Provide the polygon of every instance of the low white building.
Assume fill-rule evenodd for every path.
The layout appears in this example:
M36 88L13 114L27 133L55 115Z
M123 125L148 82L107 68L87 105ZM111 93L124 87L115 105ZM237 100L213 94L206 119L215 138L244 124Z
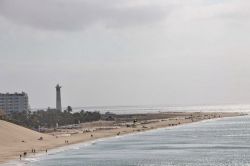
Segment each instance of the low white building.
M13 112L19 112L28 111L29 109L29 104L28 97L27 93L21 92L23 93L12 93L14 94L6 93L0 93L0 109L1 109L7 113L7 114Z

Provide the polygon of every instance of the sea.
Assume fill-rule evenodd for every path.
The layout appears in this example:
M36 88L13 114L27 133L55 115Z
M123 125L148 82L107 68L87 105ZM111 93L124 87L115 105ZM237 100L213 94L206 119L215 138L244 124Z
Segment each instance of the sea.
M95 106L75 107L71 107L73 108L73 112L80 112L81 110L94 112L92 111L97 111L101 113L105 113L108 112L118 114L124 114L149 113L170 112L250 112L250 105L214 105L190 106L176 106L156 105L146 105L142 106L140 105L136 106ZM32 108L31 111L41 110L45 110L48 108ZM62 109L64 110L67 108L65 107Z
M34 156L30 156L21 161L11 161L3 166L10 166L14 165L25 166L250 166L250 115L244 116L207 120L190 124L158 129L139 133L136 133L97 140L89 142L72 145L52 150L50 150L47 154L43 153ZM241 112L249 112L250 109L240 108Z
M101 113L112 112L110 113L121 114L126 114L145 113L149 113L170 112L249 112L250 110L250 105L216 105L188 106L175 106L155 105L148 105L142 106L138 105L140 106L99 106L79 107L73 107L73 112L78 112L82 110L87 111L97 111Z

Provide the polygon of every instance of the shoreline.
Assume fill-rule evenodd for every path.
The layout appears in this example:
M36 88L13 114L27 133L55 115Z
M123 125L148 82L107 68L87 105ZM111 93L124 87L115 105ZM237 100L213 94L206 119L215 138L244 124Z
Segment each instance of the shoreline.
M107 139L123 136L142 133L143 132L151 131L159 129L170 128L186 125L209 120L217 120L228 117L234 117L248 115L244 113L234 112L235 113L230 112L224 113L226 112L217 112L211 113L203 112L199 113L195 113L185 113L185 118L183 118L183 115L172 118L163 119L159 119L155 120L156 119L146 121L147 124L138 123L135 127L129 127L119 126L119 128L95 130L91 132L74 134L70 136L64 137L58 137L59 133L44 134L49 137L43 141L37 142L38 141L30 142L31 145L27 146L17 147L15 153L8 153L3 157L0 156L0 164L7 164L13 161L18 161L19 157L17 154L25 150L29 152L26 158L30 158L33 154L28 151L31 151L31 147L36 146L37 148L37 152L34 156L41 155L46 155L45 149L48 149L48 155L51 151L62 148L67 148L71 146L82 144L86 144L90 143L94 141L95 142L102 139ZM196 120L186 119L186 118L187 114L188 115ZM69 140L69 143L65 144L65 140ZM200 117L198 120L194 118ZM194 116L198 114L198 117ZM1 144L0 147L1 150Z

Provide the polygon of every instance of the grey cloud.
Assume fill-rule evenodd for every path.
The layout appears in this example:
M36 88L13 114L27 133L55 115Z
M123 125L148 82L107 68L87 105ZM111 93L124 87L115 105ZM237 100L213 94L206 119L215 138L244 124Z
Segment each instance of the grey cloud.
M106 26L112 26L119 27L128 26L145 25L157 22L164 19L169 10L168 8L156 4L154 5L148 5L144 4L138 5L130 5L125 2L134 2L130 0L126 1L120 0L70 0L71 1L63 0L0 0L0 15L10 20L15 23L20 24L27 25L33 27L42 29L57 30L78 30L83 29L92 25L100 23Z

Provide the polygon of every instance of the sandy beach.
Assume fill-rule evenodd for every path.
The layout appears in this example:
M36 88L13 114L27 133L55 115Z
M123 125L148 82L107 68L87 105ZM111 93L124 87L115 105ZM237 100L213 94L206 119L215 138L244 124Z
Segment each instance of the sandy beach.
M40 133L17 125L7 122L0 120L0 163L6 162L10 160L18 160L21 153L22 157L25 151L27 155L32 154L32 149L36 149L36 153L43 152L45 153L46 149L48 150L59 147L97 139L101 138L110 137L118 135L122 135L135 132L141 132L154 129L185 124L210 119L239 116L244 114L238 113L208 113L202 112L191 113L178 112L180 113L172 112L173 113L167 112L169 113L160 113L168 116L162 118L155 116L151 116L151 114L146 114L146 118L142 119L138 118L137 122L129 121L101 121L86 123L81 124L76 127L72 126L67 126L61 127L52 132L48 133Z

